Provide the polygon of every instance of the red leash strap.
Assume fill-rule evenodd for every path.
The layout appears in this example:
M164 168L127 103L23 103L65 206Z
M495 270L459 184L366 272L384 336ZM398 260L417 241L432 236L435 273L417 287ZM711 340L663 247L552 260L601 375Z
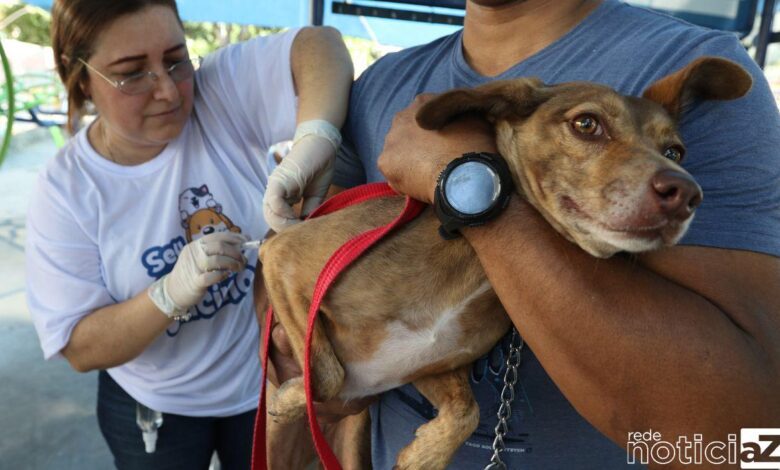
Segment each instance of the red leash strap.
M327 443L316 419L314 407L311 377L311 345L315 320L319 312L319 307L329 288L341 272L372 246L393 230L413 220L424 209L425 204L407 197L405 206L401 214L388 224L365 232L349 240L332 255L319 275L308 314L308 321L305 345L303 371L309 424L316 450L326 470L340 470L341 466ZM267 470L265 389L267 365L273 312L270 306L267 312L262 351L262 376L261 389L257 415L255 423L252 462L252 470ZM386 183L376 183L357 187L339 194L328 200L310 215L310 218L327 214L342 208L374 198L397 195Z
M271 331L273 324L273 311L270 305L266 313L265 328L263 334L263 339L261 347L261 366L262 368L259 401L255 421L253 437L253 443L251 465L251 470L267 470L266 425L266 392L267 370Z
M397 196L398 194L386 183L370 183L349 189L335 195L327 200L312 212L306 219L314 218L331 213L349 206L358 204L368 200L383 197ZM425 205L420 203L422 208ZM407 208L403 210L406 212Z

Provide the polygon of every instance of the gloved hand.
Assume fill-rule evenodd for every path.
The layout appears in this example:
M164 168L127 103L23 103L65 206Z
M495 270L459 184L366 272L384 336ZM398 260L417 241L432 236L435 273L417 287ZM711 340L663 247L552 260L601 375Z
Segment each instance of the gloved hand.
M244 235L232 232L221 232L207 235L186 245L180 253L178 259L171 272L156 281L148 290L148 294L157 307L170 317L186 317L186 311L202 299L208 287L225 279L233 272L239 272L243 269L247 261L241 252L241 245L248 240Z
M333 145L328 139L313 134L309 134L297 141L290 152L270 175L264 196L263 209L265 220L273 230L277 232L300 221L291 207L303 198L302 216L307 215L322 203L332 180L336 151Z
M286 227L301 221L296 216L292 206L304 198L301 216L306 216L323 202L332 178L336 153L341 143L341 134L335 126L326 120L315 119L301 122L296 129L292 149L270 176L264 197L263 208L265 220L274 231L278 232Z

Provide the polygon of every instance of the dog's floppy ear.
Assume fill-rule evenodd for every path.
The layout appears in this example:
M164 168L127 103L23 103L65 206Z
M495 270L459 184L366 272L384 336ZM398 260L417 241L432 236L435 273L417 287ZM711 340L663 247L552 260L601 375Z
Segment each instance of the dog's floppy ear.
M752 86L752 77L739 65L726 59L715 57L701 57L680 70L660 79L645 90L642 97L660 103L675 119L679 118L681 111L693 102L699 100L730 100L738 98L746 94Z
M528 116L543 102L548 98L548 94L541 91L546 87L538 78L523 78L517 79L496 81L474 88L465 88L452 90L441 94L432 99L421 107L416 116L417 123L424 129L432 130L439 129L455 118L466 113L478 113L493 120Z

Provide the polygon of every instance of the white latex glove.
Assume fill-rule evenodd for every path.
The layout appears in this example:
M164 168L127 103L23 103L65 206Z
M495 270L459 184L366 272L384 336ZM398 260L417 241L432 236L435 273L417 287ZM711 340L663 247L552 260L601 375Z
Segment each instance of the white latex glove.
M328 139L313 134L309 134L297 141L289 153L269 177L263 201L263 211L265 220L272 229L277 232L300 221L291 207L303 198L302 216L307 215L323 202L332 179L336 152L333 145Z
M200 301L206 293L208 287L225 279L233 272L241 272L247 261L241 252L241 245L248 240L245 236L232 232L221 232L207 235L186 245L180 253L178 259L171 272L156 281L148 291L150 298L166 315L173 317L185 316L186 311Z

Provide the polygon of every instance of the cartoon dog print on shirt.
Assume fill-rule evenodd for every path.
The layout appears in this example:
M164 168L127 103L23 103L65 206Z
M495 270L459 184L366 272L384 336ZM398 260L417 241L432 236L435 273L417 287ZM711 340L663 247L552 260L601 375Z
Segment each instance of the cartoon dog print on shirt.
M240 227L234 225L232 221L226 216L211 209L202 209L197 211L189 218L186 235L188 243L211 233L225 232L229 231L238 233L242 233Z
M186 228L186 221L197 211L203 209L212 209L218 213L222 213L222 206L218 204L209 191L208 186L204 184L199 187L194 187L188 188L179 195L179 209L182 226Z
M186 231L186 238L188 243L209 234L228 231L241 233L241 228L235 225L228 216L222 213L222 205L218 204L208 189L206 184L199 187L188 188L179 195L179 208L182 226Z

